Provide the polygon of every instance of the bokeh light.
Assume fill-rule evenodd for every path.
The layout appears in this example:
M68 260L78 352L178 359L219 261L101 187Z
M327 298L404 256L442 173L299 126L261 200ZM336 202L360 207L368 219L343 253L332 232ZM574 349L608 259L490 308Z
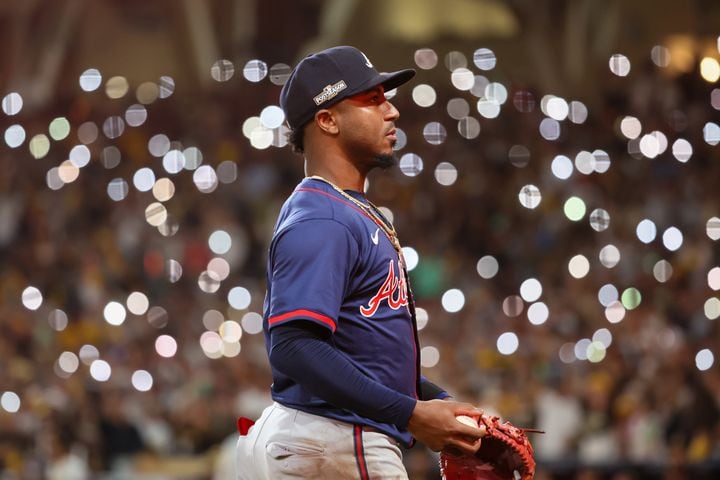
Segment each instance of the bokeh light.
M621 54L613 54L610 58L609 62L609 66L612 73L620 77L623 77L628 75L630 71L631 67L629 59L625 55Z
M252 297L250 291L244 287L239 286L231 288L228 294L228 302L234 309L239 310L243 310L249 307L252 300Z
M93 362L99 358L99 350L93 345L89 344L85 344L80 347L78 355L83 364L90 366Z
M26 138L26 134L25 129L20 125L16 124L10 126L5 130L4 137L5 142L8 147L12 148L16 148L22 145Z
M112 374L112 369L110 365L107 361L101 359L97 359L92 361L90 365L89 371L91 376L95 381L100 382L105 382L109 380Z
M115 301L111 301L106 304L103 311L103 315L106 322L111 325L118 326L125 322L126 316L126 311L124 307L121 303Z
M682 232L678 228L674 227L670 227L664 231L662 238L663 244L668 250L673 251L677 250L682 246L684 238Z
M220 59L213 63L210 70L210 74L213 79L218 82L225 82L229 80L234 76L235 70L234 66L232 62L226 59Z
M410 271L414 270L417 266L419 262L419 255L417 251L412 247L404 246L402 249L402 253L405 260L405 265L407 270Z
M590 264L588 258L581 254L579 254L572 257L568 263L568 270L571 276L578 279L583 278L589 273L590 268Z
M250 335L254 335L262 332L263 328L263 320L262 315L256 312L248 312L244 314L241 320L241 325L244 331Z
M519 340L516 334L512 332L505 332L500 335L497 340L496 344L498 352L504 355L511 355L517 351L519 346Z
M518 197L522 206L529 209L534 209L540 204L542 197L540 190L534 185L526 185L519 191Z
M572 161L566 156L562 155L556 155L551 164L551 168L553 175L559 179L564 180L568 179L572 174L574 169Z
M698 370L703 371L709 370L714 364L714 355L711 350L707 349L702 349L696 354L695 359L695 363Z
M612 302L606 307L605 311L605 315L607 319L610 323L617 323L621 322L624 318L626 313L626 309L621 302L616 300Z
M709 238L714 241L720 239L720 218L716 217L712 217L707 221L706 226L706 233Z
M629 287L622 292L621 298L622 304L625 309L630 310L637 308L641 304L642 297L638 289L633 287Z
M429 48L423 48L415 51L414 56L414 60L416 65L420 68L424 70L428 70L432 69L436 67L438 62L438 58L437 54L433 49Z
M21 299L24 307L30 310L36 310L42 305L43 301L43 296L39 289L33 286L28 286L23 290Z
M421 307L416 307L416 324L419 332L427 326L429 322L429 316L428 311Z
M701 60L700 65L700 73L703 79L709 83L713 83L717 82L720 77L720 64L717 59L710 57L706 57Z
M529 322L534 325L541 325L545 323L548 319L549 315L549 310L547 306L544 302L537 302L533 303L528 307L527 314Z
M174 356L177 352L178 347L177 342L172 336L168 335L161 335L156 338L155 344L155 349L158 355L166 358L170 358Z
M243 68L243 74L244 78L250 82L255 83L262 81L266 77L268 73L268 68L267 64L263 61L258 59L254 59L247 62Z
M716 320L720 315L720 299L716 297L713 297L706 300L703 307L704 313L706 317L710 320Z
M17 393L10 391L4 391L0 398L0 406L5 412L10 413L16 413L20 410L21 406L21 400Z
M149 391L152 387L154 382L153 377L147 370L137 370L133 372L131 379L132 386L137 390L141 392L145 392Z
M614 285L610 284L604 284L598 291L598 300L602 306L607 307L614 302L619 301L619 291Z
M237 322L233 320L227 320L222 323L218 328L218 332L224 342L232 343L240 341L242 334L242 330L241 325Z
M437 166L435 170L435 177L437 182L441 185L445 186L449 186L453 185L456 181L458 177L458 172L455 166L448 162L440 162Z
M639 240L644 243L648 244L655 240L657 233L657 228L654 222L648 219L644 219L639 222L636 228L636 234Z
M430 107L435 104L437 98L437 94L435 90L432 86L425 84L421 84L414 87L412 93L412 97L415 104L421 107L425 108Z
M485 279L491 279L496 276L499 270L499 264L496 258L490 255L486 255L479 259L476 266L476 270L480 276Z
M77 371L80 365L80 361L77 355L72 352L68 351L63 351L60 355L57 362L59 367L62 371L66 373L71 374Z
M708 285L712 290L716 291L720 290L720 267L713 267L708 273L707 277L707 281Z
M599 259L601 264L607 268L612 268L616 266L621 260L621 254L619 250L615 245L610 244L605 246L600 250L599 255Z
M656 280L661 283L667 282L672 276L673 272L673 268L671 264L666 260L660 260L653 266L653 275Z
M530 278L523 281L520 287L520 294L523 300L530 303L535 302L542 294L542 286L540 282L535 278Z
M451 289L443 293L441 299L441 303L444 310L450 313L454 313L460 311L464 307L465 303L465 296L461 290L457 289Z
M520 296L516 295L511 295L506 297L503 301L502 306L503 312L506 316L511 317L517 317L522 313L524 308L524 304L523 300Z
M138 291L134 291L128 295L126 302L127 308L132 314L137 315L144 315L147 311L149 307L149 301L147 297L144 293Z
M68 324L68 316L63 310L59 309L54 309L49 313L48 318L48 323L53 330L60 331L64 331Z
M432 346L426 346L421 349L421 365L426 368L431 368L437 365L440 360L440 351L436 347Z
M422 172L423 168L423 162L421 157L413 153L407 153L402 155L399 162L399 168L403 174L410 177L414 177L418 175Z
M86 70L80 75L79 80L79 84L82 90L89 92L93 91L100 87L102 83L102 76L99 70L91 68Z
M573 221L579 221L585 216L586 210L585 202L581 198L573 196L566 200L564 205L563 210L567 218Z
M589 217L590 224L593 229L598 232L604 231L608 229L610 225L610 215L606 210L598 208L592 211Z

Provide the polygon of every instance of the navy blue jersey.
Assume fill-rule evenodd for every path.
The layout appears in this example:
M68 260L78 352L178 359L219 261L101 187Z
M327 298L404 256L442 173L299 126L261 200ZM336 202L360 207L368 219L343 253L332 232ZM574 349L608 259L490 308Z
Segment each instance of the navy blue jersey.
M278 325L298 320L312 321L332 331L332 344L363 374L404 395L417 399L417 386L420 379L418 368L417 333L410 309L407 286L399 255L381 229L368 214L323 181L307 178L302 181L282 207L269 250L267 288L264 309L264 324L266 344L269 350L269 330ZM369 425L407 444L411 443L411 436L394 425L380 423L336 407L313 395L290 378L273 368L272 398L278 402L303 411L355 424ZM347 192L362 202L366 201L359 192Z

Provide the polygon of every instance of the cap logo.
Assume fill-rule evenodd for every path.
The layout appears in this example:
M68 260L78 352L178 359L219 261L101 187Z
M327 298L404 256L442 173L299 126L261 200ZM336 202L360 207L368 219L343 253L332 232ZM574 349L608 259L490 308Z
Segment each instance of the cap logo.
M314 97L314 101L316 105L320 105L333 98L339 94L343 90L347 88L347 86L343 79L333 85L328 84L328 85L324 87L321 93Z
M363 57L365 60L365 65L370 68L373 68L373 66L372 64L366 55L362 52L360 52Z

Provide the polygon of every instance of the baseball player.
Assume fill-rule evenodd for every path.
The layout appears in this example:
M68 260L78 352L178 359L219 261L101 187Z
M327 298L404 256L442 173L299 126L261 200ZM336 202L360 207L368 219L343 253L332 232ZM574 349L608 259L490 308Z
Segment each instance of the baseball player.
M449 400L447 393L420 375L418 339L413 301L399 241L392 225L363 193L366 176L375 167L385 168L394 164L395 124L400 112L385 98L385 92L409 81L416 73L410 69L380 74L366 56L356 48L341 45L307 56L295 68L281 91L280 102L291 130L290 140L294 149L304 155L306 176L282 206L269 250L264 318L266 345L273 376L271 391L274 402L237 442L238 479L407 479L400 448L420 441L436 452L447 448L473 454L479 447L483 430L456 421L458 415L479 416L481 412L472 405Z

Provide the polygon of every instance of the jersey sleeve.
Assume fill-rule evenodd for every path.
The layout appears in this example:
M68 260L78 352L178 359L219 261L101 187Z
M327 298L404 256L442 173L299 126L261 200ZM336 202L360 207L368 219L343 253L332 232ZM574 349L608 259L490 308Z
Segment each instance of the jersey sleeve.
M271 249L271 262L268 323L269 328L299 319L310 320L334 331L337 327L337 319L359 252L358 244L346 226L332 219L314 219L296 223L286 230L278 234Z

